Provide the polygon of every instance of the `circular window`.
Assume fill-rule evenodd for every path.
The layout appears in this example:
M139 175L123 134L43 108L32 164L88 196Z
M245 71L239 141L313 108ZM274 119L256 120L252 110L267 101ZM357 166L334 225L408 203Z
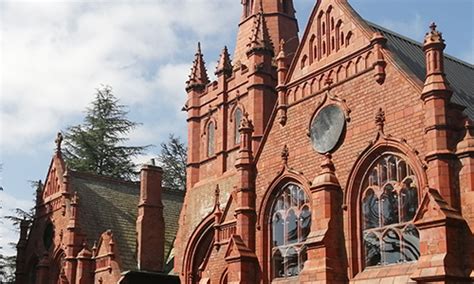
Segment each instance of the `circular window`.
M328 105L321 109L313 120L311 124L310 134L313 147L318 153L324 154L329 152L333 150L337 146L345 128L345 116L342 110L338 106L334 105Z

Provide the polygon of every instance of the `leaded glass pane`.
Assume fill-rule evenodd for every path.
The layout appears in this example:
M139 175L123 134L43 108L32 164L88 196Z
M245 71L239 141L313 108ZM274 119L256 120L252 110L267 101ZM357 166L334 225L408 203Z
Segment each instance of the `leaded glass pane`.
M379 178L379 185L383 185L387 182L388 178L388 172L387 165L385 161L386 160L382 160L382 162L379 166L380 175Z
M396 161L394 156L390 156L387 161L388 171L389 177L387 178L391 181L396 181L397 179L397 170Z
M289 194L291 202L291 207L299 207L299 202L298 204L299 199L299 195L298 194L299 188L293 185L291 185L289 186L290 192Z
M403 249L402 254L404 258L405 261L413 261L418 259L420 255L419 246L419 235L418 231L413 225L409 225L405 230L403 234Z
M371 266L380 265L381 259L380 245L380 241L378 237L373 233L369 233L364 235L365 260L366 266Z
M272 266L274 278L284 278L298 275L304 265L307 258L307 253L304 247L304 243L310 233L311 221L311 211L309 205L309 200L303 189L295 184L290 183L285 186L275 198L275 202L273 206L271 224L272 228Z
M388 230L384 236L383 239L383 247L384 263L387 264L391 264L400 262L401 258L400 251L400 240L398 234L393 230Z
M235 144L240 144L240 136L239 129L242 117L242 112L240 108L237 108L235 111L234 116L234 120L235 126L234 124L235 129L234 136L235 137L234 140Z
M374 168L371 172L369 178L369 186L379 185L378 184L378 172L376 168Z
M287 252L285 259L287 270L287 274L285 275L289 277L293 276L298 275L299 271L298 260L298 254L296 250L292 247L290 247Z
M273 270L274 277L283 277L285 274L284 264L284 260L279 250L277 249L272 256Z
M415 187L411 187L411 180L407 179L405 183L403 183L403 187L401 191L401 202L402 218L402 222L407 222L413 219L415 215L416 211L418 207L418 201L417 190Z
M297 228L298 226L297 221L297 217L294 211L292 210L290 210L288 214L287 221L288 230L287 233L287 243L290 244L297 242Z
M273 222L273 245L276 246L280 246L284 244L284 221L282 217L279 213L275 214L274 213Z
M384 188L384 191L381 197L382 205L382 213L383 225L387 225L394 224L399 222L398 213L398 197L396 192L391 184L387 184Z
M300 241L305 241L310 232L311 222L311 213L308 207L304 207L301 212L300 217L300 233L301 231Z
M398 156L387 154L379 158L369 171L367 176L363 183L365 192L361 198L363 241L366 266L384 265L417 260L420 256L419 249L419 235L414 225L409 223L413 220L418 208L418 190L414 173L408 164Z
M363 200L363 211L364 225L364 229L374 228L379 227L379 202L378 198L374 194L373 190L369 189L366 193L366 195L364 199Z
M207 132L208 136L208 142L207 140L208 146L208 155L209 157L214 155L214 141L215 127L213 122L209 122Z
M404 161L400 161L398 164L398 180L403 180L407 175L407 166L405 162Z

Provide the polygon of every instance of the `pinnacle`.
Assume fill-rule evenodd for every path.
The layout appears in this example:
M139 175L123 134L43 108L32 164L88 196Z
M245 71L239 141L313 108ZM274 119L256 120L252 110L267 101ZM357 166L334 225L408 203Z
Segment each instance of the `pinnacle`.
M191 73L187 82L186 90L189 90L195 87L197 87L204 88L209 82L209 80L206 69L205 64L201 50L201 46L199 42L198 41L198 46L194 61L193 62L193 66L191 69Z
M444 44L444 40L441 32L437 30L437 25L433 22L432 22L429 27L430 30L426 33L424 43L425 46L429 44L435 43L439 43Z
M248 45L248 52L256 50L264 50L269 51L273 54L274 50L273 45L270 38L266 24L263 9L261 1L260 3L260 8L258 13L256 14L252 31L252 34L250 38L250 42Z
M280 40L279 48L279 52L276 59L279 60L284 60L286 57L285 50L284 52L285 40L283 39Z
M226 75L230 75L232 72L232 66L230 56L228 51L227 46L225 46L220 55L220 56L216 70L215 74L218 75L222 74L223 73Z

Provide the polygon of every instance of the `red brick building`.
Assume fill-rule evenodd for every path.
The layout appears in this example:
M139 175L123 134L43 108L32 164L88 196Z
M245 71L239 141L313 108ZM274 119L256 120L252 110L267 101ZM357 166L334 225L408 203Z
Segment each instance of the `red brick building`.
M35 220L29 233L24 225L18 247L17 283L166 283L177 279L164 274L177 274L182 283L450 283L474 281L474 125L474 66L443 54L445 43L436 26L431 24L422 44L363 20L345 0L322 0L317 2L300 41L292 0L242 0L243 10L232 61L227 48L223 49L216 71L217 80L210 83L200 45L187 84L188 161L187 190L178 224L177 215L182 197L179 192L161 188L161 171L155 166L146 166L142 171L140 185L67 170L58 150L53 158L45 185L38 192ZM171 249L174 236L174 259Z
M187 189L176 240L175 270L183 283L345 283L474 282L474 252L472 231L474 227L474 69L472 65L443 54L445 43L435 24L430 26L422 44L406 38L362 19L345 0L322 0L317 2L300 42L292 0L244 1L232 63L226 47L222 51L216 71L217 80L210 83L200 46L187 84L188 160Z
M162 168L152 165L144 165L141 170L139 183L86 173L68 170L61 154L60 144L62 137L58 136L58 148L52 159L44 185L40 183L37 192L34 221L29 229L27 222L22 222L20 239L17 245L16 283L25 284L79 283L83 284L102 283L138 283L156 283L147 279L160 279L162 283L179 283L179 279L170 278L167 274L173 267L173 243L184 195L182 191L161 187Z

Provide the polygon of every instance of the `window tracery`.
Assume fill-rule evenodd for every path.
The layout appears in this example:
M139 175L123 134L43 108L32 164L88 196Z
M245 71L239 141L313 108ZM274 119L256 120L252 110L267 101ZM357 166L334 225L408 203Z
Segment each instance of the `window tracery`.
M418 207L418 190L414 173L408 164L400 157L390 154L385 154L372 166L364 183L364 191L362 197L362 224L363 244L365 255L365 267L392 264L417 260L420 256L419 245L419 234L412 222Z
M285 185L275 199L271 213L271 234L272 238L271 242L272 264L273 278L285 278L299 275L307 258L307 252L305 242L310 232L311 222L311 214L309 200L303 189L300 186L290 183Z
M236 145L241 143L240 136L239 129L242 118L242 111L240 108L236 108L235 112L234 113L234 142Z
M208 123L207 130L207 153L208 157L210 157L214 155L215 151L214 147L215 133L215 126L213 121L211 121Z

